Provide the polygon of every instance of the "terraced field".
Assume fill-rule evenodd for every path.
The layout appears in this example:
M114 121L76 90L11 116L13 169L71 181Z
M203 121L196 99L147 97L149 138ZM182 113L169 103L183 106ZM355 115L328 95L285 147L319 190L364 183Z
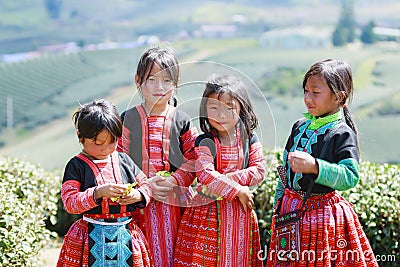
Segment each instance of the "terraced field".
M241 76L249 86L256 109L261 119L259 131L266 149L284 145L291 125L304 111L301 95L301 75L315 61L327 58L338 58L348 61L353 68L356 90L354 100L350 107L359 126L362 156L366 160L378 162L399 162L400 154L396 148L400 143L396 137L400 127L400 82L395 70L400 60L400 52L396 49L376 47L309 50L272 50L260 47L256 39L206 39L177 42L171 45L177 50L181 68L181 84L178 95L180 107L195 119L198 110L197 103L204 87L203 83L207 76L216 72L227 72ZM121 112L128 107L140 101L140 96L134 95L133 76L138 59L145 48L91 51L72 54L56 54L25 62L0 65L0 128L0 154L21 157L49 168L60 168L65 164L66 160L79 150L72 123L70 118L77 105L94 98L105 97L115 102ZM6 97L13 97L15 126L14 130L6 130ZM282 69L288 70L296 77L284 76L282 91L278 93L272 90L268 81L275 79L278 84Z

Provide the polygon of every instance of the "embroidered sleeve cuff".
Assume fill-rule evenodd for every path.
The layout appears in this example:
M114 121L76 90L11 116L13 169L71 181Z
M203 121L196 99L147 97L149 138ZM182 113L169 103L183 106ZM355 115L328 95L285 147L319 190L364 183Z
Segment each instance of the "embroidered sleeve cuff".
M143 208L145 207L146 207L150 200L150 196L147 194L147 190L143 190L143 188L138 188L138 190L141 194L143 196L143 200L140 202L138 203L143 203L143 207L142 206L141 204L139 208Z
M84 206L85 206L85 208L85 210L88 210L93 208L101 204L102 198L95 200L94 196L94 192L96 188L97 187L91 187L93 188L89 188L83 193L85 194L84 199L85 197L87 201L86 201L82 201L82 206ZM87 205L86 207L85 205L85 202L87 203Z
M185 179L183 179L181 174L185 174L183 173L182 172L182 171L178 169L178 170L173 173L172 176L176 181L178 186L182 186L184 187L186 186Z
M95 192L97 188L97 186L93 188L92 192L93 200L96 206L101 204L102 198L97 198L96 200L95 196ZM89 190L91 190L90 188ZM89 194L90 196L90 193Z
M237 183L234 187L230 188L230 189L226 195L224 195L224 199L225 198L230 201L233 201L236 197L238 194L240 190L240 185L238 184Z
M337 164L328 162L320 159L317 159L319 169L319 173L317 178L315 181L316 183L324 185L340 191L346 190L356 186L359 180L359 165L355 159L350 158L342 160Z

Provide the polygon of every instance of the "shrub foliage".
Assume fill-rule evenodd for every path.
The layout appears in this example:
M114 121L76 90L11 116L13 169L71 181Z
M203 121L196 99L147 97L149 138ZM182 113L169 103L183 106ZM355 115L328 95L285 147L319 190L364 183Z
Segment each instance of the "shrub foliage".
M270 232L273 213L273 208L275 189L279 178L275 167L282 163L282 151L280 150L273 151L265 152L267 164L265 175L265 180L258 186L256 191L254 194L255 209L258 217L259 226L260 230L261 246L265 257L271 236Z
M400 165L376 164L368 162L361 162L361 172L360 183L356 187L342 193L347 200L354 205L354 209L357 214L363 226L364 231L368 237L375 254L380 255L396 255L397 261L400 261L399 239L400 229Z
M46 172L42 169L29 163L10 158L0 159L0 266L38 266L39 262L38 253L44 247L54 234L45 227L45 219L55 215L57 210L57 194L60 189L60 178Z

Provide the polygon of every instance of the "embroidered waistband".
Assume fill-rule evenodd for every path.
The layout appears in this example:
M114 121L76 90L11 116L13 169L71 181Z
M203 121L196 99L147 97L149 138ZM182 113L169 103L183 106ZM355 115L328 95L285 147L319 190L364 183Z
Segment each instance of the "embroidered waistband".
M310 197L317 196L323 196L329 194L327 193L310 193ZM304 191L295 191L293 192L299 195L303 198L306 196L306 192Z
M305 197L306 193L305 191L299 191L287 188L285 190L286 193L297 195L301 197L303 199ZM312 193L311 192L310 197L318 197L325 196L333 192L328 192L330 193Z
M85 214L86 217L98 220L99 219L116 219L126 217L130 217L134 214L131 212L126 212L124 213L112 214L106 213L108 214Z
M98 220L90 218L85 215L83 216L83 220L93 224L95 224L107 226L118 226L125 225L131 222L132 220L132 218L130 218L126 217L126 220L118 220L114 222L109 222L102 220ZM119 218L122 219L124 218Z

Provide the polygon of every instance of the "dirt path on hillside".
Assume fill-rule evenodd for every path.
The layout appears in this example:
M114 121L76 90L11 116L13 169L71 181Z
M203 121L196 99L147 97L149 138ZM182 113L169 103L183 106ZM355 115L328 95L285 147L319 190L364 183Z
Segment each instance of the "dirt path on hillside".
M205 50L200 50L195 53L188 55L190 56L182 57L184 58L180 59L180 63L191 62L197 61L201 61L206 59L210 57L215 54L220 53L218 52L224 51L225 47L220 47L218 48L211 49Z
M60 251L61 245L61 244L57 247L49 247L43 250L40 254L40 258L44 263L43 267L55 267L57 263Z

